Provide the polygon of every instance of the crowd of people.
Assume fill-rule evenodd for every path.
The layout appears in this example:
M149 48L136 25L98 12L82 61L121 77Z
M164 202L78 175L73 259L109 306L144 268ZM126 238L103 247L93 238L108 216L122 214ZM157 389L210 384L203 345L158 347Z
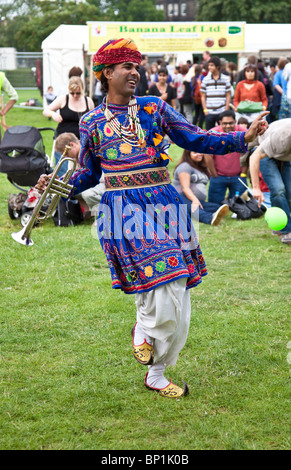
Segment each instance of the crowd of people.
M245 65L241 70L237 70L237 66L234 62L230 62L216 56L211 56L209 52L205 50L199 63L198 57L193 64L189 61L180 64L173 67L161 59L156 62L150 63L148 57L143 55L142 65L146 79L142 89L138 88L136 95L141 96L152 93L152 87L158 83L158 70L168 68L167 79L167 84L175 89L175 108L180 112L191 122L202 128L205 122L205 128L209 129L218 124L217 118L221 111L231 108L235 110L237 120L243 115L250 122L263 110L267 109L271 114L267 117L268 122L289 117L291 116L290 102L287 98L287 87L291 73L291 66L287 58L282 57L277 60L266 61L260 60L254 55L249 56ZM245 101L259 104L246 106ZM206 78L204 82L201 90L202 81ZM291 94L291 89L289 85L289 94Z
M143 56L141 66L148 81L140 94L138 88L135 93L140 96L147 95L159 96L182 114L191 123L212 132L227 132L242 131L250 125L263 111L268 110L266 120L269 124L291 118L291 64L287 58L282 57L275 61L265 62L253 55L249 56L243 68L237 71L237 65L204 51L200 64L197 58L194 63L181 63L173 69L163 60L149 64L147 56ZM227 212L225 208L229 199L246 193L250 156L259 144L259 139L250 145L249 151L245 154L234 152L223 155L198 154L185 151L175 170L173 184L190 211L203 223L213 224L214 214L221 214L215 218L216 226ZM279 163L280 158L270 159L266 154L264 159L260 159L258 179L260 189L264 195L260 201L267 207L276 205L287 212L288 222L287 227L275 233L280 236L283 243L291 244L290 221L290 211L291 199L290 178L277 179L275 186L270 179L270 174L274 174L274 170L269 170L276 159L276 167L280 175L288 170L290 162ZM283 128L288 135L288 121L277 125L278 132ZM206 194L206 185L208 185L208 194Z

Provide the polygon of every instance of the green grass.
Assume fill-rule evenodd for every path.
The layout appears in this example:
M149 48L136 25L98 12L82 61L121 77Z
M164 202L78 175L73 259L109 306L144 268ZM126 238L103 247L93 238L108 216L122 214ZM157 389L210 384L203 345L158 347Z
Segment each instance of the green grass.
M290 450L290 365L287 360L290 310L290 246L283 246L277 237L272 236L263 219L244 221L233 220L229 214L218 227L199 225L199 236L209 273L200 286L191 290L192 314L189 337L176 366L166 370L174 382L180 384L186 379L191 395L180 400L168 400L145 388L143 382L146 370L132 358L130 331L135 321L134 297L112 289L109 270L99 243L91 233L91 220L77 227L57 228L50 219L32 231L33 247L18 245L11 239L11 233L21 229L19 222L8 218L7 199L10 192L16 192L4 174L0 174L1 326L0 449L67 450L93 449L98 450L211 450ZM9 124L41 125L48 122L38 111L12 110L9 114ZM181 151L173 147L172 154L176 163Z
M34 89L16 89L16 90L18 94L18 99L16 103L17 108L21 103L25 103L27 100L32 99L37 99L41 105L43 104L43 100L41 96L40 91L36 88ZM9 98L8 97L4 92L4 102L7 102ZM33 111L33 107L31 107L30 111ZM7 119L9 115L11 114L7 114Z

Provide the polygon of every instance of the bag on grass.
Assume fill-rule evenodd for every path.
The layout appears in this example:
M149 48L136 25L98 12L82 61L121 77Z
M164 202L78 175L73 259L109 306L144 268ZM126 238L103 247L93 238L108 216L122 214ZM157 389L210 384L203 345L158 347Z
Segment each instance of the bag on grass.
M57 209L53 217L54 222L56 226L60 226L64 227L72 225L76 225L84 221L84 219L80 204L77 200L70 199L65 201L61 199L58 204Z
M237 214L237 218L242 220L246 220L254 218L258 218L262 216L266 211L266 207L262 206L259 208L257 200L249 193L247 193L247 200L240 196L236 196L228 200L227 203L231 211Z

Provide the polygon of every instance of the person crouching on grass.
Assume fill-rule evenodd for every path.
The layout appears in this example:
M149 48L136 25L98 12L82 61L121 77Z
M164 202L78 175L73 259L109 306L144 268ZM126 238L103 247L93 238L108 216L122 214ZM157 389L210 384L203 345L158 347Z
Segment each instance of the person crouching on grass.
M83 214L85 220L91 218L96 211L101 200L101 198L105 190L103 175L97 185L86 190L76 196L78 200L82 210ZM64 153L66 146L70 147L68 148L66 156L75 160L77 169L81 168L80 167L79 160L80 150L81 148L80 141L74 133L66 132L61 134L56 138L55 143L55 151L60 153L61 155ZM69 162L68 170L70 168L71 162Z
M184 210L181 220L174 222L172 216L178 213L184 202L171 184L167 166L169 161L164 140L166 135L177 145L190 151L205 153L225 153L233 151L245 152L248 143L265 130L265 121L261 120L265 113L245 132L221 133L209 133L193 125L164 101L154 96L134 97L139 78L139 65L141 61L141 55L132 39L110 39L99 49L93 59L93 69L106 95L102 103L92 111L84 115L80 122L80 169L75 172L71 180L74 195L98 184L103 169L106 190L102 198L99 210L97 232L109 266L112 279L112 287L128 294L135 294L135 302L137 311L136 322L131 331L133 344L133 356L142 365L148 367L144 382L149 389L157 391L163 397L178 398L187 394L189 390L186 384L182 387L171 382L165 375L165 367L175 365L187 338L191 313L190 290L198 285L206 274L206 265L187 210ZM185 215L187 224L187 234L194 233L191 240L185 238L179 225ZM176 237L171 237L170 228L173 221L176 229ZM129 227L133 217L135 224Z

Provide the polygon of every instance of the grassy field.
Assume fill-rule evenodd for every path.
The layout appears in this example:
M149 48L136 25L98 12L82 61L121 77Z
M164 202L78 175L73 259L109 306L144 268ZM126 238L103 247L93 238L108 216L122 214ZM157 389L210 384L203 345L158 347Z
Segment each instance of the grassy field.
M59 228L49 221L35 228L32 233L33 247L18 245L11 239L11 232L21 230L19 222L8 217L7 200L9 193L18 192L7 180L5 175L0 173L1 311L1 386L0 448L6 450L139 450L290 450L290 366L287 359L290 328L290 246L283 245L270 231L263 219L240 222L228 215L218 227L200 224L199 236L209 273L201 285L191 291L192 313L189 337L176 366L166 370L174 382L179 384L186 380L190 389L190 395L180 400L168 400L145 388L143 382L146 370L132 358L130 331L135 321L134 297L111 289L111 280L105 257L95 236L91 220L77 227ZM25 124L39 127L49 124L40 111L12 109L7 117L8 125ZM171 153L176 163L182 150L173 147ZM45 137L46 148L50 153L52 140Z

